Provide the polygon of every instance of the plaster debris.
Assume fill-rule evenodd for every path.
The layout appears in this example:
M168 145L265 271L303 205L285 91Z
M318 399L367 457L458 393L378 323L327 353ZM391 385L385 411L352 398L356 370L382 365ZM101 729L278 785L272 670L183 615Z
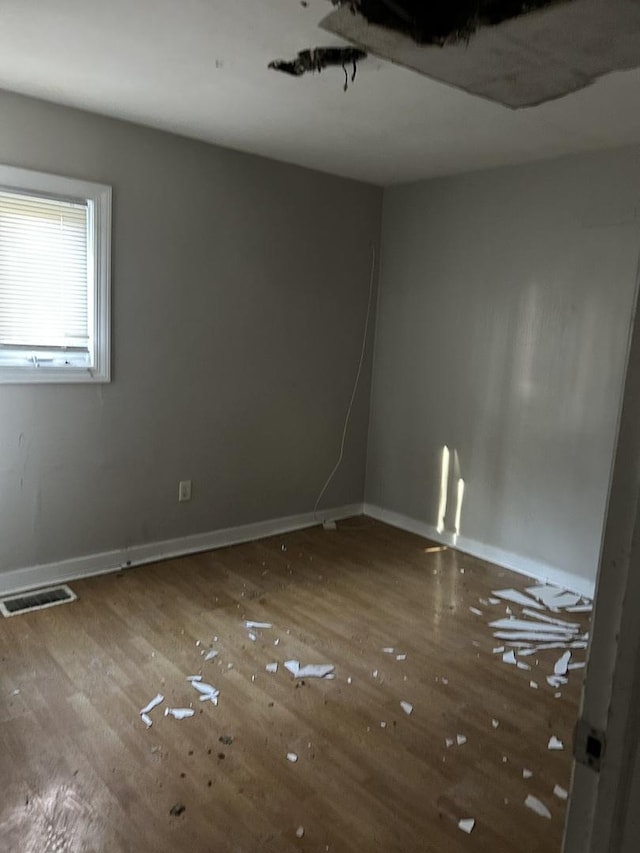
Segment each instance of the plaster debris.
M493 648L493 654L500 654L504 653L505 649L505 646L501 646Z
M566 592L558 588L549 586L535 586L526 589L526 591L535 598L542 602L546 607L552 610L558 610L577 605L582 596L572 593Z
M552 736L549 741L548 746L548 750L553 751L560 751L564 750L564 745L562 741L555 736Z
M463 735L459 734L456 737L456 741L458 746L461 746L467 743L467 737Z
M257 640L257 636L252 632L249 632L248 637L251 641L255 642Z
M148 729L151 727L153 723L152 719L145 713L141 713L140 715L142 720Z
M211 701L216 707L218 704L219 690L207 683L194 681L191 685L201 694L200 701Z
M496 729L498 728L500 724L498 720L496 719L492 719L492 725L494 729Z
M446 747L449 748L453 746L455 742L454 739L448 738L446 738L445 741Z
M531 633L544 634L570 634L579 633L579 626L571 627L562 627L558 625L554 625L550 627L545 623L538 621L524 620L523 619L502 619L491 622L490 627L499 629L515 631L527 631Z
M395 650L391 647L386 647L382 649L382 652L386 654L393 654Z
M539 686L538 683L532 680L530 682L530 687L533 689L538 689Z
M374 678L378 678L378 674L379 674L378 670L374 670L372 673L372 677Z
M554 675L552 676L548 676L547 679L548 684L553 688L557 689L558 687L566 685L568 683L568 679L564 676L558 676Z
M533 811L540 816L551 820L551 813L547 807L537 798L531 795L528 795L525 801L525 806Z
M576 613L588 613L593 611L593 604L588 604L584 605L577 605L566 608L567 612Z
M413 705L410 703L405 701L401 701L400 704L402 709L407 715L411 715L413 711Z
M497 605L501 603L499 598L490 597L488 600L490 605Z
M292 752L288 752L287 755L287 760L292 763L296 763L298 760L298 756L297 754Z
M526 664L521 661L517 661L517 668L521 670L522 670L530 671L532 667Z
M300 839L304 837L305 831L303 826L299 826L296 831L296 836Z
M524 768L522 772L522 778L526 780L532 778L533 776L533 772L528 769Z
M164 696L158 693L145 707L140 710L139 714L147 714L156 707L161 704L164 700Z
M301 667L299 660L289 660L284 662L285 668L296 678L327 678L333 675L335 669L335 665L323 664L311 664Z
M467 834L471 834L474 828L475 824L475 819L461 819L458 823L458 828Z
M482 611L477 608L473 607L469 607L470 612L478 616L482 616L484 615Z
M198 682L202 681L202 676L200 675L190 675L192 676L188 676L186 680L189 682Z
M352 684L352 677L350 676L348 677L347 678L347 682L349 685Z
M557 676L563 676L567 674L568 668L569 663L571 659L571 651L566 651L556 663L554 667L554 674Z
M278 646L280 642L280 639L278 638L274 640L274 646Z
M267 664L265 668L267 672L272 673L276 673L278 669L278 662L273 662L275 663L271 663Z
M380 723L380 727L382 728L386 728L387 727L387 723L385 721L381 721Z
M14 689L11 694L12 696L16 696L20 694L20 689Z
M523 615L527 616L550 625L557 626L573 632L579 632L581 627L578 623L570 622L552 617L547 616L539 612L525 608L523 610Z
M525 641L539 643L564 643L560 647L565 648L570 635L527 632L521 632L515 631L511 632L503 631L494 632L495 639L509 641Z
M556 785L553 792L556 797L562 800L567 800L569 795L567 790L560 786Z
M514 651L510 651L504 653L502 657L503 662L507 664L513 665L517 664L515 653Z
M204 657L204 661L207 662L212 660L216 658L219 654L220 653L216 650L211 650L206 653Z
M246 621L244 626L248 629L268 629L272 628L272 623L264 622L250 621Z
M399 661L404 661L407 659L407 655L405 654L397 654L396 656L396 660Z
M572 663L568 665L568 671L572 671L580 669L585 668L586 664L585 662L575 662L577 663Z
M164 716L172 715L175 719L180 720L191 717L195 715L195 711L190 708L165 708Z
M528 596L514 589L507 589L503 590L498 590L493 592L493 595L501 599L509 601L517 604L536 609L543 609L542 605L538 603L535 599Z

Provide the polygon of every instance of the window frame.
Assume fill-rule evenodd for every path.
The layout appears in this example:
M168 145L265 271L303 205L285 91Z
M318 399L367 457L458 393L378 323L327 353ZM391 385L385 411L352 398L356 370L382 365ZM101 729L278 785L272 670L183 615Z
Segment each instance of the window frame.
M90 338L93 363L90 367L82 365L0 365L0 384L51 383L107 383L111 381L110 305L111 301L111 224L112 188L107 185L4 165L0 164L0 190L24 192L37 196L76 201L88 202L89 237L87 243L88 257L93 281L88 284Z

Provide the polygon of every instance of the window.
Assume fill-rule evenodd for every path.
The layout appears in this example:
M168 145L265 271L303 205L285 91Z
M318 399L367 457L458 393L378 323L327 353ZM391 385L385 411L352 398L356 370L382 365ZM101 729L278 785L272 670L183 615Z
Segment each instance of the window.
M0 166L0 383L110 381L110 259L111 187L9 167Z

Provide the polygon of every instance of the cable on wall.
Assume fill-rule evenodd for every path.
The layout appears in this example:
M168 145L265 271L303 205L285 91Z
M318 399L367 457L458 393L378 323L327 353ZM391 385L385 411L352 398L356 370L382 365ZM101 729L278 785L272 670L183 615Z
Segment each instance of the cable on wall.
M371 243L371 268L368 300L366 316L359 362L354 384L344 422L338 459L317 497L313 511L314 521L317 521L317 511L321 500L342 463L347 433L353 406L360 380L366 349L366 345L370 320L375 277L376 259L375 245Z

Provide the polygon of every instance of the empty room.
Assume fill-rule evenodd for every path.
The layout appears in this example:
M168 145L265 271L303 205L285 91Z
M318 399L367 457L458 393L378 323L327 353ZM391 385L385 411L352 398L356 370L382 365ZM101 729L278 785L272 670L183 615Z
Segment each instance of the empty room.
M640 326L636 318L640 241L640 0L262 0L1 0L0 16L0 853L632 853L640 832Z

